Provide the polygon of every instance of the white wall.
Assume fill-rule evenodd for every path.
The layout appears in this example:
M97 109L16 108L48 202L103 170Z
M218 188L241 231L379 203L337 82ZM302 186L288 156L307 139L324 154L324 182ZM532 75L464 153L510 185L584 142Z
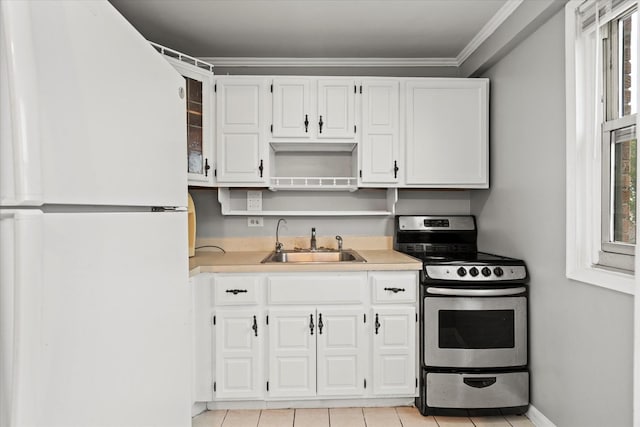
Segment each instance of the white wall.
M491 189L487 192L473 192L471 196L471 212L479 217L479 245L483 250L524 258L530 270L530 352L532 404L559 427L632 426L632 352L633 300L631 296L565 279L565 155L564 12L559 12L484 74L491 79Z
M275 230L278 217L264 217L264 227L248 227L246 216L223 216L217 198L217 191L208 189L191 189L190 193L195 201L198 238L221 237L256 237L275 236ZM286 226L281 226L280 236L302 236L310 234L310 227L316 227L318 236L334 236L338 234L345 236L391 236L393 232L393 217L370 217L366 216L346 217L302 217L284 216L287 220ZM400 190L399 200L396 206L397 214L470 214L469 191L438 191ZM303 201L311 210L314 205L319 209L327 209L326 205L331 202L324 199L332 193L308 192ZM322 203L326 206L316 206Z

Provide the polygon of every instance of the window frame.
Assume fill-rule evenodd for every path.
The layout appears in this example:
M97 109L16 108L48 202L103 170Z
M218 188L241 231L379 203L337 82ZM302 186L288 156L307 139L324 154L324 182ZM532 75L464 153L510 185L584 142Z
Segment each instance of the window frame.
M567 110L566 145L567 176L566 187L567 206L566 213L566 274L568 278L629 294L634 294L635 278L633 271L601 263L603 230L603 199L603 189L606 185L603 180L603 146L611 147L611 143L603 144L605 111L601 96L603 88L603 68L601 59L603 54L603 41L598 30L578 31L578 14L579 8L587 2L580 0L570 0L565 7L566 79L566 106ZM636 1L619 1L615 10L607 12L602 22L617 18L638 5ZM637 113L633 119L625 118L626 122L637 125ZM635 244L630 262L635 263L634 257L639 248ZM601 24L596 20L592 28Z

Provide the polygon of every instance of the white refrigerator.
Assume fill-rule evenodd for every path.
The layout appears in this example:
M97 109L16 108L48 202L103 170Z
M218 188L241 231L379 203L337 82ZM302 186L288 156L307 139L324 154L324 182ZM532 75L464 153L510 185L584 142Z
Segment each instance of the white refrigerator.
M0 0L0 427L190 426L190 330L187 231L187 172L184 80L107 1L46 1Z

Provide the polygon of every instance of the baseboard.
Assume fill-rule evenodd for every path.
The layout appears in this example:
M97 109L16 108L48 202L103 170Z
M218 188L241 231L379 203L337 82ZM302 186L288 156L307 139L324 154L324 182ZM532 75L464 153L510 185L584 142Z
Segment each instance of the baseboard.
M545 415L532 405L530 405L526 415L533 424L537 427L556 427L554 423L549 420Z
M295 401L291 400L275 400L267 401L263 400L247 401L223 401L207 402L207 410L228 409L236 410L241 409L274 409L297 408L327 408L350 407L378 407L401 406L411 406L414 402L414 397L405 397L403 398L382 398L360 399L321 399L299 400Z
M207 407L206 402L196 402L192 405L191 414L192 418L198 415L207 410Z

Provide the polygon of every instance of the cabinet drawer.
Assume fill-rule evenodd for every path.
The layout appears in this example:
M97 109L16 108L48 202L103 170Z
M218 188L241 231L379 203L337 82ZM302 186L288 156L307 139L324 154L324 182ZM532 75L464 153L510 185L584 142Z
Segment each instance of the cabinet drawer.
M290 274L279 276L271 276L267 277L268 303L273 304L321 304L325 303L338 304L358 304L364 301L364 292L366 281L366 273L326 274Z
M369 274L370 283L373 290L373 303L409 303L416 302L417 272L377 272Z
M258 304L260 301L261 287L263 280L263 276L247 275L223 275L214 277L214 305L245 305Z

